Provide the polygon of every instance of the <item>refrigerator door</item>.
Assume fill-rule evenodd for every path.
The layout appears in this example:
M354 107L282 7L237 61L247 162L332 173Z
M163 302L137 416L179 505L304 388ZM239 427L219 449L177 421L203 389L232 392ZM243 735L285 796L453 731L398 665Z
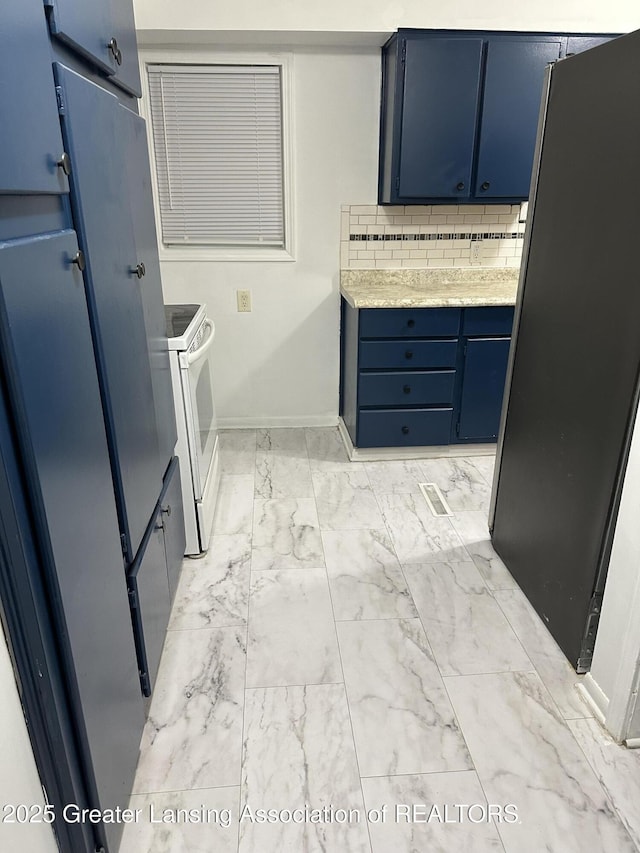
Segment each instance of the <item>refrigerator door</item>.
M640 178L640 37L639 31L555 64L551 73L548 105L541 142L538 176L521 281L501 446L494 490L493 540L495 548L569 659L580 671L588 668L593 647L598 601L602 592L632 423L635 419L640 361L640 287L637 281Z

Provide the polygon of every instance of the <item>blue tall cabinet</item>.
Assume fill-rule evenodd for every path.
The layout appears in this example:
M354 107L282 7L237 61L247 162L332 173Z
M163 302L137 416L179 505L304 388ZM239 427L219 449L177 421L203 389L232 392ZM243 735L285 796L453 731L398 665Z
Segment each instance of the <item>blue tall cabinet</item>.
M131 0L10 0L4 5L0 47L0 320L0 467L7 475L0 478L0 614L11 645L37 761L48 798L59 812L66 802L103 809L126 805L131 790L145 714L158 666L184 547L176 436L144 121L136 112L140 84ZM70 826L59 820L54 827L62 851L117 851L121 827L116 824ZM45 684L57 699L44 706ZM45 652L33 653L36 636ZM11 549L23 559L5 560ZM15 509L25 506L17 523Z

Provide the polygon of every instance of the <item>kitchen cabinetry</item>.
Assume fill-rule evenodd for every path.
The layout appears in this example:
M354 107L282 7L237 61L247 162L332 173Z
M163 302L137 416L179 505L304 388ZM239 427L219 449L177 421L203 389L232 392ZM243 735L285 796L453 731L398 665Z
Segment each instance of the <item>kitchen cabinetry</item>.
M0 367L8 426L2 443L2 465L15 472L0 496L0 552L23 550L24 560L2 561L0 600L19 682L43 686L23 693L24 712L38 750L36 757L48 798L59 816L65 803L105 810L128 804L145 716L143 697L152 688L185 546L174 414L144 123L129 92L140 91L131 1L9 0L4 4L0 57L0 113L3 117L3 156L0 165ZM86 823L55 828L62 849L88 853L117 850L122 825ZM16 499L26 502L19 533L7 542L8 509ZM40 598L24 620L26 593L19 601L12 591L19 584ZM131 595L134 576L141 594L138 608ZM39 696L55 696L55 701L42 708Z
M86 747L84 766L101 804L126 804L135 768L144 718L126 588L101 401L81 271L73 261L79 251L75 231L66 228L60 232L0 243L0 357L14 416L35 527L42 574L63 670L68 673L67 691L75 712L75 735Z
M67 47L97 68L100 72L111 77L113 82L139 98L141 94L133 10L130 0L106 0L102 2L88 2L84 0L44 0L51 33Z
M63 130L72 166L72 200L82 248L87 258L87 294L103 386L102 390L112 447L112 457L127 559L131 562L137 552L162 487L162 480L175 440L175 426L169 457L160 457L152 377L150 345L146 329L142 295L150 286L157 290L153 295L162 310L159 279L154 283L152 277L138 276L139 263L135 238L137 224L131 212L130 193L137 188L129 184L130 130L127 111L114 95L57 63L55 69L64 105ZM92 199L100 199L100 204L86 203Z
M401 30L383 47L383 77L380 145L379 198L380 204L467 203L517 202L528 197L545 66L570 52L576 52L606 40L607 36L578 37L550 34Z
M439 445L468 441L495 441L500 415L513 313L512 307L450 308L354 308L343 298L342 310L341 414L354 446L363 448Z
M462 332L462 362L459 386L458 416L456 424L455 437L458 442L495 440L498 435L514 310L509 307L485 307L465 309Z
M2 155L0 159L0 193L68 193L67 177L57 163L64 153L56 103L51 96L53 80L46 25L40 0L24 0L15 11L16 24L10 38L3 38L0 53L0 104L2 108Z

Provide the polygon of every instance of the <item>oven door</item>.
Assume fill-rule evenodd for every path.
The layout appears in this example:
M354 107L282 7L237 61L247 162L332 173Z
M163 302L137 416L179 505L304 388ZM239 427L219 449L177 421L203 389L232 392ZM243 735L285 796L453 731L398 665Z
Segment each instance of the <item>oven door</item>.
M189 350L180 354L181 370L193 480L194 497L197 502L202 499L211 467L217 435L217 422L213 389L212 347L215 331L213 321L206 317Z

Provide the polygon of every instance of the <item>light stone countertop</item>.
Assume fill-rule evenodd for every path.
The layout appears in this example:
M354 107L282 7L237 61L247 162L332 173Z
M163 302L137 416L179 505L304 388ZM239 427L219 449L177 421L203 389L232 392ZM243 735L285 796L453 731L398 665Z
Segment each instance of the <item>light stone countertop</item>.
M457 269L342 270L340 291L349 304L356 308L460 307L515 305L519 274L518 268L463 268Z

